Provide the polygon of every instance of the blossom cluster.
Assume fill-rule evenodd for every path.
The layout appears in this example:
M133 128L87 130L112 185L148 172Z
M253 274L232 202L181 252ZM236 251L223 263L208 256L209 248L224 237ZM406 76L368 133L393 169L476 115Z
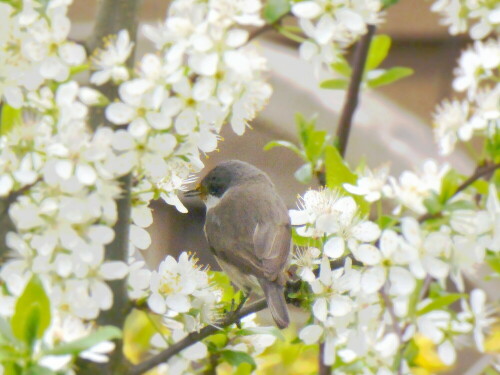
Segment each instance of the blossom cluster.
M440 14L442 18L441 23L449 28L450 34L455 35L469 31L470 36L474 39L482 39L491 33L500 31L500 5L495 1L491 1L481 0L477 1L463 0L438 0L432 5L431 10Z
M245 353L257 360L259 355L276 341L274 334L257 332L253 333L252 330L258 326L255 321L256 315L252 314L241 319L241 328L246 334L238 334L239 330L233 331L229 330L222 346L217 350ZM208 367L215 366L209 362L207 345L202 342L197 342L170 359L168 362L157 367L157 371L159 375L179 375L191 373L195 373L196 369L204 366ZM152 351L155 352L166 349L170 344L183 338L187 334L177 331L173 331L171 336L166 336L162 334L158 333L153 336L151 340Z
M158 27L144 26L144 34L154 44L155 52L142 57L135 72L126 65L135 46L126 30L106 38L104 46L88 57L82 45L68 40L71 23L65 14L72 1L51 0L41 4L35 1L26 0L15 3L0 3L0 98L6 112L12 113L9 124L2 124L0 143L0 195L13 226L4 238L12 256L0 268L1 292L1 317L12 317L17 299L34 273L40 278L49 297L51 309L82 327L113 305L113 293L106 281L126 278L128 273L131 298L148 297L151 309L173 321L173 313L183 316L181 332L187 333L213 321L213 310L218 298L204 272L196 268L187 255L182 255L178 263L168 257L157 272L149 270L134 257L135 248L147 249L152 241L146 229L152 223L151 200L160 197L182 211L186 211L177 195L192 174L203 167L200 154L215 150L223 124L229 122L237 134L243 134L249 122L268 100L272 88L261 78L266 62L253 47L247 45L250 34L242 27L262 25L260 1L176 1L171 4L167 18ZM106 260L106 247L114 241L117 216L116 200L123 194L120 178L129 174L132 181L132 201L130 235L130 263ZM91 67L90 82L97 86L111 82L118 86L119 100L112 102L97 90L77 83L74 75ZM112 124L90 124L89 115L93 106L104 107L106 119ZM175 297L164 289L177 287ZM161 308L160 295L166 300Z
M158 270L150 271L144 268L139 264L131 267L129 283L130 298L147 303L149 310L161 317L161 327L156 327L158 331L151 337L151 353L157 353L185 338L188 334L199 330L207 325L216 325L223 305L222 296L222 291L214 281L210 273L198 266L194 257L183 251L177 262L171 255L159 264ZM226 339L223 346L217 349L221 351L232 351L243 352L253 356L258 356L269 346L273 344L276 338L272 333L251 332L256 327L255 314L244 317L241 321L241 328L245 331L244 335L236 333L229 329L226 330ZM157 369L159 374L186 374L206 361L209 350L205 342L199 341L183 350Z
M180 169L181 181L185 178L181 170L197 171L202 167L198 151L207 152L215 150L222 125L227 121L237 134L243 134L248 122L266 102L272 92L270 86L262 80L261 75L265 68L265 61L252 46L246 46L250 34L239 25L261 25L260 2L254 1L247 7L227 1L175 1L171 6L165 22L158 26L147 26L143 27L144 35L155 45L156 53L145 54L141 59L136 77L122 83L119 88L120 101L110 104L106 109L106 118L115 125L127 125L126 129L119 130L113 146L119 151L129 156L131 166L137 168L137 173L155 184L168 185L164 190L168 191L179 188L175 175L170 177L172 170ZM108 55L121 55L110 51L128 50L126 35L119 35L115 44L111 43L101 54L95 57L100 61L93 78L101 84L113 76L112 67L105 64ZM179 160L187 160L191 168L178 167ZM109 58L110 64L117 60Z
M302 58L313 63L316 73L323 64L328 66L336 61L343 48L351 44L367 32L367 25L376 25L382 21L382 2L378 0L308 0L293 3L291 11L299 20L299 24L307 39L300 45L300 54Z
M453 314L446 305L425 309L445 294L433 295L422 301L420 296L431 281L443 291L448 279L454 282L459 291L465 291L462 273L470 273L484 261L486 251L498 252L498 220L500 213L497 191L494 184L490 184L490 190L482 209L450 211L443 213L447 220L438 228L422 226L411 216L401 217L399 225L381 230L377 224L363 218L354 200L329 189L307 192L302 199L301 209L289 211L293 225L297 225L297 235L312 238L316 247L303 249L296 254L294 262L298 268L297 274L308 284L312 294L311 306L314 322L301 330L299 336L307 344L324 341L324 360L327 365L352 364L359 361L373 374L390 374L399 347L406 344L417 333L431 339L437 347L440 359L447 365L452 364L456 357L455 344L472 332L479 351L484 351L484 335L494 321L491 315L494 311L485 306L485 292L477 289L471 293L470 301L461 295L462 312ZM343 266L332 270L331 263L345 258ZM399 365L404 373L409 373L409 365L403 362Z
M82 45L67 40L71 24L66 14L70 2L50 1L44 9L38 3L31 1L24 1L19 4L20 10L4 2L0 3L0 23L2 27L0 31L0 101L2 97L12 107L18 108L22 106L25 92L35 90L49 80L64 82L69 78L71 69L84 63L87 55Z
M455 71L455 78L453 82L453 87L456 92L466 94L464 99L445 100L437 109L434 116L435 134L440 146L441 152L446 155L452 152L457 141L467 142L475 135L491 137L498 132L500 121L500 38L491 38L484 41L477 41L469 48L463 51L458 61L458 66Z

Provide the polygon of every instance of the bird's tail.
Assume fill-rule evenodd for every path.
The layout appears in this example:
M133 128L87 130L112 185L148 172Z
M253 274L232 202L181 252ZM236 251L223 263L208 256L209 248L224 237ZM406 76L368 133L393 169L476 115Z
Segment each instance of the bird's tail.
M284 295L284 287L280 285L276 282L272 282L264 279L260 279L259 282L264 292L265 296L269 309L276 324L280 329L286 328L290 324L289 315L287 306Z

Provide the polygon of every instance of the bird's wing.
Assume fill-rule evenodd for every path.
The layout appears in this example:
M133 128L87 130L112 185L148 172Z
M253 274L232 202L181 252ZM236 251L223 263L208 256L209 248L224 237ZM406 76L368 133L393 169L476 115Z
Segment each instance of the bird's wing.
M269 223L258 223L256 227L253 236L254 250L257 259L262 259L261 263L263 267L266 278L270 280L276 280L279 276L288 261L291 244L291 233L290 226L284 223L283 224Z
M264 272L264 268L262 264L253 254L244 251L239 252L220 250L215 249L211 245L211 249L216 256L225 262L238 268L241 272L249 275L253 275L259 278L267 278Z
M268 186L260 186L259 189L255 189L252 194L242 194L240 188L233 188L222 198L220 204L208 210L205 225L207 239L216 256L233 265L243 272L272 281L277 280L282 272L290 254L291 234L288 215L286 207L277 197L275 192L267 190Z

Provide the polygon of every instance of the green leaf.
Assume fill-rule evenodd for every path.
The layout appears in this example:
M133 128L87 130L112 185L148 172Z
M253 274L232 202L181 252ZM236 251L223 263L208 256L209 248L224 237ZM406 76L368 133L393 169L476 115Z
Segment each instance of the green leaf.
M237 335L245 336L250 335L261 334L265 334L274 336L280 340L285 342L285 337L279 329L275 327L251 327L253 328L248 328L240 329L237 333Z
M456 293L458 294L450 294L439 297L438 297L428 304L419 310L418 309L417 315L421 316L422 315L426 314L434 310L437 310L447 306L466 296L465 294L460 294Z
M235 296L235 291L231 283L227 274L223 272L213 271L209 271L210 279L211 282L215 283L219 290L222 290L222 294L221 301L224 302L230 302Z
M452 197L455 193L462 179L461 175L457 172L452 169L446 173L442 180L440 195L440 199L443 204Z
M404 351L403 356L409 364L413 364L413 362L417 356L419 352L419 348L417 344L416 344L414 340L410 340L406 346L405 350Z
M489 185L487 181L483 180L476 180L472 185L477 191L478 193L483 195L487 195L489 190Z
M376 68L382 63L387 56L391 46L391 38L387 35L382 34L374 36L369 48L368 54L367 61L365 65L365 73Z
M322 154L324 150L325 144L328 138L328 135L326 131L318 130L314 128L309 131L308 135L308 139L306 144L304 144L305 152L308 161L315 165L318 159Z
M424 206L427 208L428 212L432 214L436 214L442 211L443 207L441 203L438 195L434 192L432 192L431 196L430 196L424 200Z
M390 216L385 215L381 217L378 223L382 230L383 229L387 229L392 227L398 223L399 221L400 220L391 216Z
M212 335L205 339L208 345L210 350L213 352L217 352L222 348L223 348L227 345L228 341L227 335L224 333L220 333ZM213 348L209 347L213 346Z
M277 140L279 141L271 141L266 144L262 150L267 151L276 147L283 147L288 149L297 154L297 155L302 158L306 158L303 152L294 144L290 142L282 140Z
M42 284L38 277L33 276L26 286L22 294L17 301L14 314L11 321L12 329L15 336L30 346L30 348L36 338L41 338L47 328L50 324L51 318L50 301L46 294Z
M267 0L263 12L263 17L265 21L269 24L273 24L288 13L290 12L290 0Z
M492 268L492 270L499 274L500 274L500 258L498 254L494 254L492 255L488 255L485 260L488 265Z
M328 89L341 90L347 89L348 85L348 81L343 79L333 79L329 80L326 80L322 82L321 81L320 87L324 89Z
M332 189L335 188L342 188L342 185L345 183L355 184L357 179L356 175L355 175L345 163L342 157L335 146L327 145L325 149L325 161L326 183L327 186Z
M368 81L368 87L373 88L389 84L413 74L413 69L405 67L394 67L387 70L378 77Z
M475 208L475 204L473 202L465 200L461 200L453 202L449 203L446 203L444 207L446 211L463 210L471 210Z
M307 164L302 165L299 169L295 171L294 176L298 181L304 184L308 184L311 182L313 174L312 168L310 163L305 163Z
M309 120L305 119L303 115L299 112L295 114L295 120L300 141L302 145L307 145L309 141L309 137L310 133L315 131L316 115L312 116Z
M64 354L76 355L90 348L95 345L104 341L112 340L121 338L122 336L121 330L119 328L112 326L105 326L99 328L94 332L83 338L67 343L62 344L44 353L44 354L57 355L66 355Z
M81 64L83 65L73 66L70 69L70 75L72 76L82 72L86 71L90 69L90 65L88 64Z
M22 10L23 6L23 4L22 0L0 0L0 3L6 3L13 7L14 9L18 11Z
M253 370L253 368L251 364L247 363L243 363L239 365L234 372L234 375L251 375Z
M26 359L26 353L21 349L17 349L9 345L1 345L0 348L0 363L11 362L16 362L23 359Z
M292 228L292 239L294 244L298 246L322 248L322 243L321 239L315 239L311 237L303 237L298 234L297 235L296 228Z
M4 135L11 131L14 127L14 126L18 125L22 123L22 114L21 109L17 109L12 107L5 103L3 103L1 107L0 130L0 135Z
M256 368L256 364L253 358L248 354L240 351L224 350L225 351L221 351L221 355L224 360L233 366L236 367L243 363L247 363L251 365L252 366L252 370Z
M344 57L340 56L336 62L335 62L330 65L333 70L342 75L346 77L350 77L352 73L352 68Z

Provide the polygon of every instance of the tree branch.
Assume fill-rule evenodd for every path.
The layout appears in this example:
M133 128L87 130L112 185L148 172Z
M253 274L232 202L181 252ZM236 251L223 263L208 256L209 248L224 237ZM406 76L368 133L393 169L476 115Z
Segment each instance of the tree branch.
M183 339L177 342L158 354L133 367L125 374L130 375L139 375L155 367L160 364L165 362L175 355L179 353L186 348L203 339L216 333L221 329L229 326L237 322L242 318L252 313L254 313L264 309L267 307L267 303L265 299L261 299L243 308L236 314L230 314L213 325L206 326L197 332L192 332Z
M105 39L108 35L115 34L124 28L128 31L131 41L135 41L138 22L139 8L141 4L141 0L100 0L96 21L93 32L89 37L86 44L87 50L93 53L104 46ZM118 219L114 227L115 238L106 248L106 260L118 260L126 262L128 257L130 216L131 206L131 174L118 179L122 189L122 195L117 201ZM129 303L127 290L126 279L109 282L114 297L111 309L101 313L97 322L102 325L111 325L122 328L126 317ZM122 341L117 341L117 346L111 357L109 365L104 368L99 367L99 372L110 374L123 373L128 366L122 351ZM90 116L90 125L94 129L101 125L112 126L106 119L104 113L105 108L99 107L92 110ZM97 88L113 102L117 97L117 86L110 82ZM132 69L134 62L134 56L133 52L127 61L127 66Z
M476 169L472 175L468 178L460 185L458 186L456 190L453 194L449 199L451 199L456 196L456 195L470 186L475 182L481 178L492 174L498 169L500 169L500 163L494 164L490 164L486 163L483 165L477 165ZM427 213L419 217L418 221L421 223L425 221L439 216L441 213L435 214Z
M362 36L356 47L353 62L353 71L349 85L337 130L337 146L341 156L345 157L346 150L354 113L358 104L358 98L366 61L370 44L376 29L375 25L368 25L368 29L366 34Z

